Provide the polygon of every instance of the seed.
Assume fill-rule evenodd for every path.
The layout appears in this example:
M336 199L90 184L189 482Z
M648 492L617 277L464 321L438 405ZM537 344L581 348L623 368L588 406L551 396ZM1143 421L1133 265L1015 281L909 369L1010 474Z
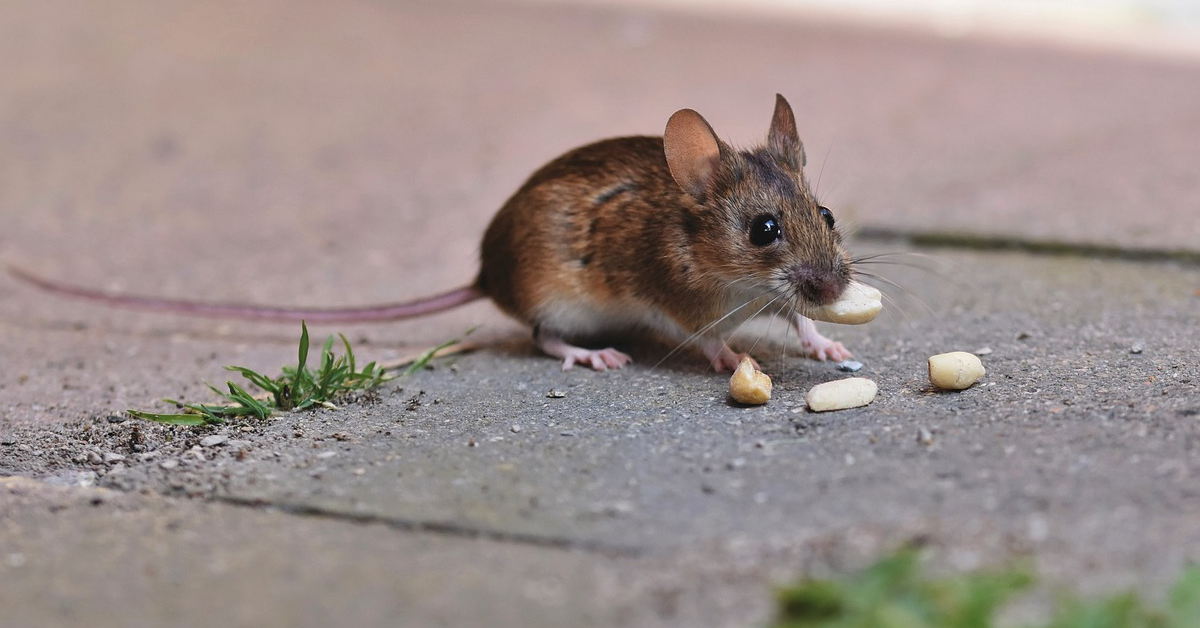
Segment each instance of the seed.
M858 377L852 377L819 384L810 389L806 395L806 403L811 411L820 412L838 410L864 406L872 402L877 394L878 388L877 384L869 379Z
M730 380L730 393L733 399L739 403L750 405L759 405L764 404L771 398L772 384L770 377L764 373L755 369L750 359L746 357L739 363Z
M879 290L872 287L852 280L837 301L816 309L813 316L816 320L845 324L861 324L869 322L875 318L882 309L882 296Z
M939 388L949 390L961 390L969 387L985 374L985 370L980 360L976 355L961 351L934 355L928 359L928 368L930 383Z

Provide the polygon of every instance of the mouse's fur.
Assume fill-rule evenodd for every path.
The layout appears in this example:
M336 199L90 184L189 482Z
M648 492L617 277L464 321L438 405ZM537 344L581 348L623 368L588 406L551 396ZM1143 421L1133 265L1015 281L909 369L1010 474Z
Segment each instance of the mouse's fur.
M834 301L852 276L851 263L828 211L816 202L803 175L805 157L789 104L779 95L765 146L739 151L720 141L700 114L685 108L671 117L663 137L630 137L606 140L573 150L537 170L497 213L483 237L480 272L473 285L410 303L336 309L297 309L116 295L55 283L18 270L14 274L46 290L109 304L227 318L359 322L406 318L444 310L487 295L507 313L532 327L539 348L564 360L564 369L579 361L598 369L622 367L630 358L615 349L586 350L569 343L613 332L648 331L680 343L696 339L716 370L733 369L740 358L725 345L724 338L745 319L763 312L786 317L794 325L806 350L817 359L849 357L841 344L823 338L803 314L808 308ZM755 245L749 233L764 216L776 218L777 240Z
M541 345L632 327L646 329L680 342L703 330L701 344L716 368L732 368L736 359L720 339L745 319L762 310L781 315L834 301L849 282L852 270L839 233L828 225L803 176L804 155L790 107L780 95L766 145L739 152L718 139L706 121L692 110L681 110L670 119L664 137L635 137L606 140L573 150L538 170L504 205L493 220L483 240L481 271L475 286L494 300L503 310L533 327ZM756 217L774 214L781 224L781 239L766 246L755 246L746 235ZM802 340L838 358L849 353L802 328ZM739 313L706 330L707 326L746 303Z

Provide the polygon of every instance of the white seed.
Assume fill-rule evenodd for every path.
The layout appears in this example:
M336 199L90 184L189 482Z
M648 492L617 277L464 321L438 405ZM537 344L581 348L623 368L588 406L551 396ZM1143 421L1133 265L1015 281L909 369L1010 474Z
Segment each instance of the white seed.
M939 388L949 390L961 390L969 387L985 374L985 370L980 360L976 355L961 351L957 351L931 356L928 360L929 379L933 385Z
M806 403L811 411L820 412L838 410L864 406L872 402L877 394L878 388L876 383L869 379L858 377L852 377L819 384L810 389L806 395Z
M743 359L735 370L730 381L730 393L733 399L739 403L751 405L759 405L764 404L770 399L772 388L771 378L764 373L755 369L749 357Z
M852 280L838 300L833 303L816 309L812 314L814 319L828 322L844 324L861 324L869 322L875 318L882 309L882 296L879 290L872 287Z

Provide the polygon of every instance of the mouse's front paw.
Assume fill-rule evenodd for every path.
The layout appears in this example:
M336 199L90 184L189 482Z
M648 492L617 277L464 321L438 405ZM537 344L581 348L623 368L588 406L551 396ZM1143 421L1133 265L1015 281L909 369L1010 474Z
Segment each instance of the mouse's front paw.
M762 370L759 364L747 353L738 354L731 351L711 359L710 363L716 372L728 371L734 371L743 359L749 359L754 369Z
M718 372L735 370L744 358L749 358L755 369L761 368L757 362L746 353L739 354L730 349L721 339L707 339L701 342L701 347L710 364L714 370Z
M793 323L798 333L801 347L806 356L821 361L829 360L842 361L853 356L840 342L834 341L820 334L811 320L802 316L797 316Z
M852 353L844 347L842 343L822 337L819 342L805 343L803 348L807 356L813 359L821 361L829 360L842 361L852 357Z

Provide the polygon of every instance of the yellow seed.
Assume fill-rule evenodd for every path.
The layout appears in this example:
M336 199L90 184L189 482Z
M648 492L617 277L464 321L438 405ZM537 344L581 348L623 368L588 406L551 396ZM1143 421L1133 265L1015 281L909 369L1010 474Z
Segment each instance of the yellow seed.
M813 313L813 319L829 322L844 324L861 324L869 322L875 318L882 309L882 296L879 290L864 284L852 281L836 302L816 309Z
M820 412L838 410L864 406L872 402L877 394L878 388L877 384L869 379L858 377L854 377L822 383L812 387L806 395L806 403L811 411Z
M768 375L755 369L749 357L743 359L735 370L730 381L730 393L733 399L741 404L756 405L764 404L770 399L772 388L772 382Z
M961 351L933 355L928 360L929 379L933 385L939 388L949 390L961 390L969 387L982 377L986 372L980 360L976 355Z

